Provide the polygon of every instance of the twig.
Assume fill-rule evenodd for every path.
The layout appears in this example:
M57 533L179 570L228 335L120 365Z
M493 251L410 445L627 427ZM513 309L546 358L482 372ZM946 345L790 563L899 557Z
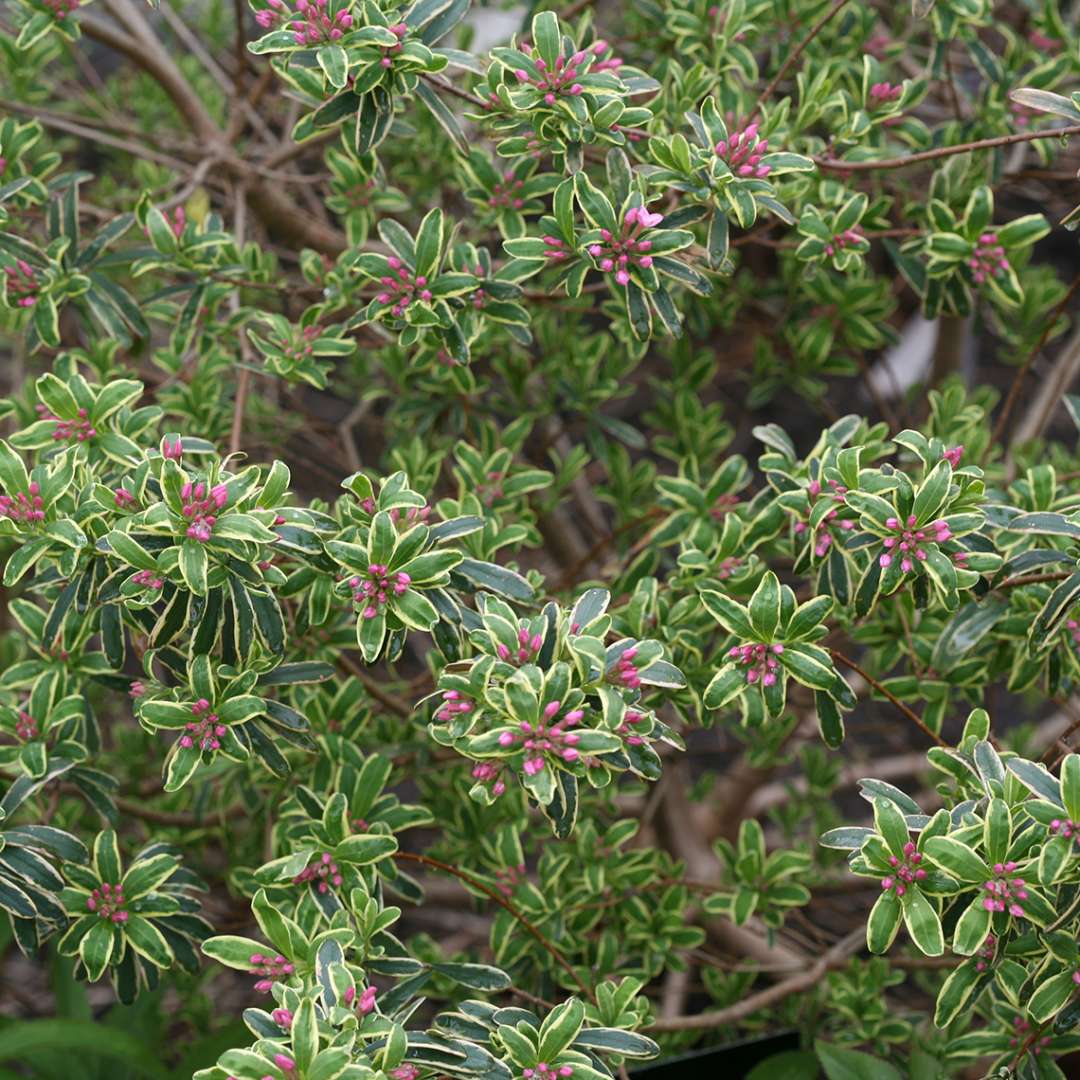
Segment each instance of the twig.
M916 713L853 660L835 649L829 649L833 659L860 675L867 683L888 700L929 738L940 746L947 746L946 742L926 725Z
M338 657L340 663L363 684L373 698L398 715L404 718L410 717L414 710L408 703L384 690L375 678L371 676L345 652Z
M242 326L237 328L241 361L238 370L229 448L229 454L235 454L239 451L243 433L243 421L250 384L250 361L248 340ZM243 185L238 185L235 195L235 207L234 230L237 249L242 251L246 229L246 191ZM240 310L239 297L237 291L232 291L229 299L230 309L234 315Z
M835 0L827 12L813 25L808 33L787 57L773 78L766 86L758 98L748 118L750 121L757 114L790 69L798 60L808 46L832 18L833 18L849 0Z
M584 994L591 1000L595 1000L594 993L560 951L523 915L504 897L487 885L449 864L425 855L402 851L398 851L392 856L396 859L417 862L450 874L483 893L510 913L543 947L552 957L571 977Z
M957 154L1053 137L1063 137L1080 133L1080 125L1071 125L1042 131L1020 133L938 148L902 157L863 161L846 161L820 157L812 158L819 168L835 171L876 171L897 169Z
M688 1031L720 1027L730 1024L797 993L812 989L829 970L844 963L858 948L865 936L865 930L860 926L852 931L833 946L818 960L803 972L722 1009L691 1015L660 1019L643 1030L650 1032Z

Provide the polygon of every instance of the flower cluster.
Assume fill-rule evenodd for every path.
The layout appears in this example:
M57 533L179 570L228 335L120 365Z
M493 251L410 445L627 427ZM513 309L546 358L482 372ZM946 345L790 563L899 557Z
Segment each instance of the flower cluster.
M1054 835L1073 840L1080 845L1080 824L1070 819L1060 819L1054 818L1049 825L1049 831ZM1071 626L1076 626L1076 622L1071 622Z
M555 754L566 762L574 762L581 756L575 746L579 741L579 735L571 730L583 719L584 712L581 708L568 711L561 717L557 716L562 708L560 701L552 701L542 709L542 717L535 725L527 721L520 721L520 733L504 732L499 737L500 746L507 748L518 745L526 752L523 767L526 774L532 776L545 769L545 754Z
M816 556L821 557L827 554L834 541L833 529L838 528L843 531L852 531L857 523L848 516L840 516L846 511L846 502L844 498L847 488L834 479L830 479L826 482L831 490L827 497L837 504L817 526L814 532L814 552ZM822 486L819 480L811 480L807 486L811 507L822 493ZM794 525L795 536L801 536L809 528L807 520L797 519Z
M0 495L0 514L20 523L29 524L43 521L45 517L43 500L40 493L40 485L35 481L31 481L28 486L29 494L18 492L14 498L6 494Z
M518 648L512 651L509 647L501 642L496 645L496 651L500 659L507 662L522 664L534 661L541 648L543 639L540 634L530 635L528 630L523 627L518 630Z
M1005 863L997 863L992 867L995 878L984 883L984 888L988 895L981 901L985 910L992 912L1006 912L1015 917L1024 917L1025 912L1019 901L1028 900L1028 894L1025 888L1026 883L1023 878L1007 876L1017 869L1017 863L1010 861Z
M52 435L53 441L64 442L85 442L95 437L98 433L89 419L89 414L87 408L79 408L76 419L65 420L53 415L44 404L38 403L35 407L40 419L47 421L55 421L56 427Z
M615 667L609 674L609 679L629 689L637 690L642 686L642 680L639 674L638 667L634 662L638 652L637 646L630 646L622 651Z
M652 246L651 240L640 238L644 230L654 227L663 221L663 215L649 212L643 207L630 207L624 217L621 234L616 238L609 229L601 229L602 242L589 245L589 254L598 260L600 270L606 273L614 272L618 284L625 285L630 281L629 266L636 265L648 269L652 264L652 257L648 253Z
M220 749L220 740L226 733L226 727L219 722L219 717L216 713L210 712L211 706L207 699L201 698L191 706L191 711L198 719L186 724L185 734L181 736L179 742L180 746L190 750L197 742L202 751L215 751Z
M903 94L903 86L882 81L871 85L868 94L868 104L871 109L897 101Z
M16 307L30 308L36 303L39 286L36 274L32 266L24 260L19 259L14 267L10 266L4 268L8 298L14 301Z
M249 974L258 977L258 981L254 985L254 989L261 994L269 992L274 982L294 974L295 967L285 956L280 954L272 956L259 953L254 953L249 956L250 969Z
M890 565L896 552L900 552L900 562L901 570L906 573L913 569L912 557L920 561L926 561L927 551L920 545L928 539L940 544L946 542L952 534L946 521L939 519L924 528L916 528L917 518L913 515L909 515L904 525L895 516L887 519L886 526L895 531L896 535L883 538L882 544L887 550L879 556L879 563L884 568ZM928 536L926 529L934 529L934 535Z
M394 56L402 51L402 40L408 32L408 25L403 22L388 27L391 32L399 39L395 45L383 48L383 55L380 61L380 65L384 68L392 68Z
M387 260L391 269L395 270L396 276L385 275L380 278L380 282L384 289L376 297L378 302L385 305L392 305L391 310L394 316L402 316L407 308L417 297L426 302L432 300L432 292L427 288L428 280L425 275L413 276L412 272L397 256L391 256Z
M721 140L714 145L714 153L727 164L735 175L742 177L764 178L771 172L770 166L762 164L762 159L768 148L768 140L758 138L759 123L753 122L735 131L727 140Z
M974 282L978 285L984 283L989 278L996 278L1008 272L1010 268L1009 261L995 231L984 231L979 237L968 263Z
M36 721L29 713L24 710L19 710L15 730L16 737L25 742L38 738L39 734Z
M319 892L324 894L328 892L331 886L338 887L342 885L343 881L339 868L329 852L323 852L321 856L312 862L293 878L293 884L299 885L310 882L316 887Z
M865 239L856 228L848 228L832 236L831 241L825 246L825 254L831 256L851 246L856 246L862 243Z
M543 94L545 105L553 106L560 95L579 96L583 91L582 85L574 80L589 69L594 59L607 49L606 43L596 42L590 50L579 50L567 58L564 53L558 56L553 66L549 68L542 57L535 56L534 63L539 75L533 76L523 68L515 69L515 76L520 83L532 85ZM530 45L526 43L521 46L524 54L531 57L533 51Z
M129 917L122 885L105 882L98 887L93 889L86 901L86 908L92 913L97 914L100 918L109 920L114 923L125 923Z
M186 536L201 543L209 542L216 520L216 516L228 501L228 490L225 484L218 484L208 491L208 487L203 481L194 483L186 482L180 492L183 501L182 514L190 523L186 530Z
M344 32L352 27L354 17L344 8L331 15L327 10L327 0L296 0L296 13L291 12L284 0L268 0L269 7L256 12L256 20L263 29L270 29L287 24L292 33L295 44L301 46L318 44L336 41L342 37Z
M881 880L882 891L893 891L897 897L902 897L912 883L926 879L927 873L925 868L921 867L922 854L916 850L916 845L909 841L903 846L903 860L894 855L889 856L889 864L895 871Z
M492 762L478 762L471 771L472 778L481 784L490 786L491 793L495 798L500 796L506 791L506 783L501 779L502 767ZM442 718L441 712L438 717Z
M353 1007L359 1015L365 1015L373 1011L378 990L373 986L367 986L358 996L354 987L350 987L343 993L343 999L346 1006Z
M746 684L754 684L760 682L761 685L770 686L776 683L779 663L775 656L783 653L785 647L779 643L770 645L763 643L748 643L732 646L728 652L728 657L738 665L748 668L745 675Z
M137 572L132 576L131 580L134 584L155 590L163 588L164 580L152 571L148 570L142 570Z
M375 618L379 608L385 606L389 598L389 593L399 596L407 591L411 582L410 574L400 571L392 575L392 581L385 564L369 564L367 579L357 575L350 577L348 583L352 593L354 602L363 606L362 615L365 619Z

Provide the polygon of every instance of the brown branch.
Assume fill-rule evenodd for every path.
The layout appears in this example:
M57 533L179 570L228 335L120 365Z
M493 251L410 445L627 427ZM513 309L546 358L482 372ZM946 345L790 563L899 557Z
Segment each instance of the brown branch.
M938 148L902 157L885 159L861 161L848 161L819 157L812 158L819 168L834 171L876 171L897 169L957 154L1026 142L1040 139L1080 134L1080 125L1070 125L1063 127L1033 132L1020 133Z
M841 965L858 949L865 936L865 930L860 925L834 945L806 970L723 1009L659 1020L643 1029L647 1032L664 1032L687 1031L721 1027L733 1023L774 1004L794 994L813 989L829 970Z
M594 993L562 953L523 915L504 897L487 885L453 866L428 856L408 852L398 851L392 856L396 859L417 862L450 874L472 887L483 893L510 913L543 947L552 957L571 977L584 994L591 1000L595 1001Z
M362 683L373 698L402 718L409 718L413 713L413 708L400 698L384 690L377 680L368 673L346 653L341 653L338 658L339 663L344 667Z
M1042 333L1033 349L1028 353L1014 378L993 431L990 446L1002 439L1009 418L1029 369L1045 345L1060 316L1064 311L1080 284L1080 273L1073 280L1066 293L1050 314Z
M916 726L929 738L940 746L947 746L946 742L929 728L913 710L904 703L853 660L835 649L829 649L833 659L860 675L866 682L889 701L909 720Z
M810 30L789 55L776 73L759 96L749 116L748 121L753 119L790 69L798 60L809 45L825 26L849 0L835 0L832 5Z

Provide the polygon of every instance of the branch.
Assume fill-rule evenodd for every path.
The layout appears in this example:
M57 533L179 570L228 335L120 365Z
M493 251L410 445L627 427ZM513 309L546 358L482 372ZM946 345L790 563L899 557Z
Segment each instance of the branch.
M859 947L865 936L865 929L860 926L853 930L828 950L824 955L805 971L723 1009L659 1020L642 1029L647 1032L664 1032L687 1031L720 1027L733 1023L794 994L813 989L829 970L842 965Z
M812 158L819 168L834 171L876 171L897 169L957 154L1043 139L1080 134L1080 124L1034 132L1026 132L933 149L902 157L867 161L845 161L820 157Z
M833 659L860 675L867 683L888 700L909 720L914 724L930 739L940 746L947 746L946 742L929 728L914 711L901 701L890 691L854 661L835 649L829 649Z

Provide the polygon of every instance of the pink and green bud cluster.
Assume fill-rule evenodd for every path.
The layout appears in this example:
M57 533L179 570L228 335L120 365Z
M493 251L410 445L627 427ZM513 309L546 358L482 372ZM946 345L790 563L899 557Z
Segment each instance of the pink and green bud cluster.
M965 447L962 443L956 446L945 450L942 456L943 459L949 461L953 468L959 468Z
M814 553L819 557L825 556L834 541L833 528L849 531L855 528L854 520L839 515L846 506L844 498L847 488L831 478L827 482L832 491L827 497L837 504L836 508L829 511L826 516L815 529L814 540ZM812 505L822 492L822 484L816 480L811 480L807 488ZM808 521L798 520L794 526L795 536L801 536L808 528Z
M293 1015L289 1009L283 1008L279 1008L272 1011L271 1016L272 1020L281 1028L286 1031L292 1027Z
M411 582L411 576L402 570L391 576L384 564L369 564L367 579L357 575L348 580L356 604L363 604L362 617L369 620L377 616L380 607L386 606L391 594L401 595L406 592Z
M123 487L117 487L113 493L115 506L119 509L124 510L132 509L136 503L136 499L133 493Z
M160 450L163 457L171 460L180 461L182 457L182 441L180 437L172 442L166 437L162 439Z
M531 85L543 93L544 101L548 106L554 106L559 96L579 96L584 88L575 80L587 71L598 56L607 49L606 43L597 42L589 50L579 50L570 56L560 55L550 69L542 57L537 56L533 62L540 73L535 79L524 69L516 69L515 76L519 82ZM521 48L526 55L531 55L533 50L529 44L523 44Z
M498 890L506 897L510 897L514 889L526 876L526 866L523 862L513 866L493 870Z
M296 0L296 12L292 12L283 0L268 0L269 7L256 12L256 20L263 29L277 28L287 24L292 33L295 44L302 46L336 41L342 37L344 32L352 27L354 17L343 9L332 16L327 13L327 0Z
M631 646L621 653L615 668L609 675L609 679L631 689L639 689L642 683L637 667L634 662L638 651L636 646Z
M784 652L783 644L749 643L730 647L728 657L738 665L747 667L746 682L752 685L758 683L764 686L770 686L776 684L779 665L776 656Z
M1029 1020L1021 1014L1013 1016L1013 1035L1009 1041L1010 1047L1018 1047L1022 1041L1023 1046L1037 1056L1052 1040L1052 1035L1043 1035L1032 1040L1030 1036L1031 1024ZM1074 973L1074 981L1080 984L1080 978Z
M16 737L25 742L39 738L39 733L35 719L25 710L19 710L15 728Z
M188 537L204 543L210 539L217 513L224 507L228 500L228 490L225 484L217 485L208 491L207 485L200 481L194 484L186 482L180 492L183 501L182 514L191 522L186 531Z
M505 170L501 183L497 181L492 189L493 193L488 200L489 205L493 207L512 207L519 210L524 204L523 199L515 193L521 190L524 185L524 181L519 179L515 180L513 170Z
M43 521L45 517L43 506L43 500L40 494L40 485L35 481L30 481L28 493L18 492L14 498L6 494L0 496L0 514L20 523L29 524Z
M629 745L641 745L646 742L645 738L636 732L636 726L646 721L648 715L629 709L625 714L624 722L618 728L619 733L624 736L625 742Z
M181 237L187 224L186 212L183 206L179 204L172 213L167 209L160 210L174 236L178 239ZM149 229L144 227L144 233L149 237Z
M927 876L926 870L919 865L922 860L922 854L917 851L915 844L909 841L903 846L903 860L894 855L890 856L889 863L894 872L880 880L882 891L893 891L897 897L902 897L911 885Z
M1025 886L1025 880L1019 877L1009 878L1005 875L1011 874L1017 867L1016 862L996 863L993 868L995 878L985 883L984 888L988 895L983 900L983 908L990 912L1006 912L1015 917L1023 917L1025 913L1019 901L1026 900L1028 896Z
M527 1068L523 1070L522 1074L525 1080L555 1080L556 1077L565 1078L573 1075L573 1068L568 1065L556 1066L541 1062L533 1069Z
M6 278L7 296L17 307L28 308L33 306L36 302L39 286L36 274L32 266L24 260L19 259L14 267L5 267L4 271Z
M768 148L768 140L758 138L759 123L753 122L738 130L727 139L719 141L714 148L714 153L725 162L736 176L743 177L765 178L771 170L769 165L760 164Z
M390 68L393 63L393 56L402 51L402 40L408 32L408 27L406 23L402 22L389 27L390 31L399 39L395 45L383 49L384 54L380 62L382 68Z
M293 879L293 884L297 885L311 882L321 894L327 893L331 886L339 887L344 883L338 867L329 852L323 852L321 856L302 870Z
M1049 830L1052 834L1073 840L1080 845L1080 824L1070 819L1054 819L1050 822ZM1074 635L1074 641L1080 636L1080 629ZM1076 621L1070 620L1070 626L1076 627Z
M374 1010L377 993L377 988L373 986L367 986L358 996L354 987L350 987L345 991L343 998L345 1005L353 1007L358 1014L366 1015Z
M134 574L132 578L132 582L140 586L157 590L163 588L164 580L149 570L141 570Z
M255 982L254 989L260 993L269 992L273 984L277 980L291 976L295 970L294 965L284 956L279 954L274 956L255 953L248 958L251 965L250 974L258 977L259 981Z
M145 684L139 680L135 680L131 682L128 692L132 698L138 698L145 695L146 691Z
M613 54L605 58L605 54L611 48L606 41L600 40L591 45L590 50L596 58L590 69L594 72L607 71L616 71L623 65L624 61Z
M412 272L398 257L392 256L388 258L389 267L396 273L379 278L384 290L375 297L380 304L392 305L391 310L394 316L402 316L407 308L418 298L426 303L432 299L432 294L427 287L429 281L425 275L419 275L414 280Z
M986 231L980 235L973 254L968 260L968 265L972 272L973 281L977 284L982 284L988 278L995 278L1007 272L1011 266L995 231Z
M743 564L743 560L736 556L730 556L722 559L716 570L717 576L721 579L727 579L735 575L741 568Z
M492 796L499 797L506 791L506 783L501 779L502 767L490 762L480 762L473 767L471 775L473 779L482 784L490 785Z
M198 719L192 722L187 723L185 733L179 740L180 746L189 749L197 743L202 751L215 751L220 749L220 738L226 734L226 727L220 723L218 715L210 711L211 705L207 699L201 698L192 705L191 711Z
M902 96L903 86L883 81L871 85L868 95L868 104L871 109L897 100Z
M394 1080L416 1080L420 1071L418 1067L409 1063L405 1063L389 1071L389 1076Z
M901 558L900 564L903 572L910 572L914 566L913 558L919 561L926 561L927 553L922 544L928 540L940 544L949 540L952 535L947 522L940 519L923 528L915 529L917 518L910 514L904 525L895 516L887 519L886 526L895 531L896 535L887 537L882 542L887 551L879 556L879 565L884 568L892 563L894 555L898 552ZM956 562L962 562L960 555L956 555ZM927 529L933 530L933 535L928 535Z
M831 256L838 252L843 250L849 246L855 246L862 242L864 238L860 232L855 228L850 228L834 235L830 243L825 246L825 255Z
M630 281L629 266L636 265L646 269L652 265L652 256L647 253L651 250L652 241L640 238L644 231L663 222L663 215L649 212L643 207L632 207L625 213L621 234L617 238L607 229L601 229L602 243L595 243L589 246L589 254L598 260L600 270L606 273L614 272L617 284L626 285Z
M103 919L107 919L115 923L123 923L128 920L129 914L125 908L125 901L122 885L118 884L103 883L100 887L94 889L87 899L86 904L88 910Z
M987 935L982 947L977 954L976 970L980 972L986 971L994 959L996 951L997 939L993 933Z
M274 1064L286 1074L294 1073L296 1069L296 1065L294 1060L288 1056L282 1053L276 1053L273 1057Z
M314 351L311 342L319 336L321 329L316 323L302 328L292 341L284 347L284 355L286 359L297 361L310 357Z
M520 722L520 733L504 732L499 738L500 745L507 748L519 745L525 751L524 770L527 775L536 775L545 768L545 755L552 754L567 762L574 762L581 756L575 746L579 740L579 735L571 730L582 720L584 713L581 709L570 710L561 717L557 716L562 708L561 701L553 701L544 707L541 718L535 725L527 721Z
M53 14L56 19L63 20L70 14L78 9L83 0L43 0L44 4Z
M395 507L388 511L391 520L395 525L402 524L409 527L415 524L428 522L432 509L426 505L422 507L409 507L403 513L401 508ZM361 506L365 512L372 515L377 512L378 506L373 498L369 497L361 501Z
M57 426L52 435L53 441L64 442L85 442L99 434L88 419L88 410L84 408L78 409L78 419L66 420L57 417L50 412L44 404L38 403L35 407L41 420L55 421Z
M475 708L475 701L456 690L448 690L443 693L443 702L436 714L437 719L446 722L451 721L455 715L469 713Z
M540 634L531 635L525 627L521 627L518 632L518 646L514 651L501 642L496 645L496 652L501 660L511 663L523 664L534 660L539 652L542 645L542 638Z

